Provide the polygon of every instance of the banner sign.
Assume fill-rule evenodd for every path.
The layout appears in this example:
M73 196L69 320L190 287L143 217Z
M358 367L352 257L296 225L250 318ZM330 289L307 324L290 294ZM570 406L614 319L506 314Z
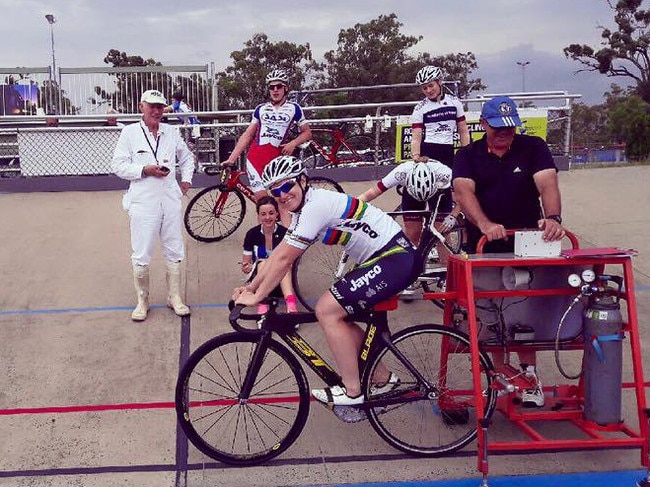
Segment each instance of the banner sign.
M548 110L544 108L522 108L518 110L523 125L517 128L517 133L537 136L546 140L547 135L548 115ZM397 163L411 158L411 148L412 134L410 120L410 116L401 116L397 118L396 131L396 144L395 151ZM472 141L477 140L483 137L484 131L479 121L480 117L480 112L467 111L466 118ZM458 133L454 133L454 144L456 148L460 147L460 143Z

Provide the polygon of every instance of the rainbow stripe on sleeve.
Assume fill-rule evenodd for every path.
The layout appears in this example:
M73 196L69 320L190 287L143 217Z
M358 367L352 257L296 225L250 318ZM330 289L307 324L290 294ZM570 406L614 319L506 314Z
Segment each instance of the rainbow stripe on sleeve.
M346 207L343 213L340 217L343 220L360 220L364 215L368 207L368 204L354 197L348 196ZM324 236L322 242L327 245L346 245L351 238L351 233L336 229L328 229Z

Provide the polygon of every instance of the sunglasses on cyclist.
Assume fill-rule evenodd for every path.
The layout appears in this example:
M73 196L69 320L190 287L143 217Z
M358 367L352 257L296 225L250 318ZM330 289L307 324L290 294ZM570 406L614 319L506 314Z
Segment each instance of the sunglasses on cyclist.
M284 88L285 85L283 84L273 84L268 86L269 90L273 91L274 90L279 90L283 88Z
M292 190L297 183L296 179L290 179L281 184L281 185L274 188L270 188L270 193L275 197L280 197L282 193L287 193Z

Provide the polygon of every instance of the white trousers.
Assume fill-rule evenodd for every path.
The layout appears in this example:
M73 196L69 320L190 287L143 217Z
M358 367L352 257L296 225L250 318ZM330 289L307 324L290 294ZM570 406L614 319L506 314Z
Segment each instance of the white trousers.
M131 258L133 264L142 266L150 264L153 251L157 241L160 237L163 255L166 261L177 262L183 260L185 253L183 236L182 211L181 199L173 195L169 195L154 204L148 202L130 202L129 209L132 254Z

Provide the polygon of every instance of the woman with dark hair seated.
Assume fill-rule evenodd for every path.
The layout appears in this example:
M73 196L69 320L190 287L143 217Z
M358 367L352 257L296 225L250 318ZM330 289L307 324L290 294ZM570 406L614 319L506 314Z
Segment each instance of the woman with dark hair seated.
M248 231L244 240L241 268L243 273L250 274L249 279L253 278L255 273L264 265L264 260L269 257L272 251L283 239L287 229L278 222L279 218L278 204L274 198L269 196L264 196L257 201L256 210L259 224ZM287 273L276 288L270 295L276 297L284 296L287 312L297 312L297 303L291 280L291 274ZM268 309L268 305L261 303L258 307L258 313L265 313Z

